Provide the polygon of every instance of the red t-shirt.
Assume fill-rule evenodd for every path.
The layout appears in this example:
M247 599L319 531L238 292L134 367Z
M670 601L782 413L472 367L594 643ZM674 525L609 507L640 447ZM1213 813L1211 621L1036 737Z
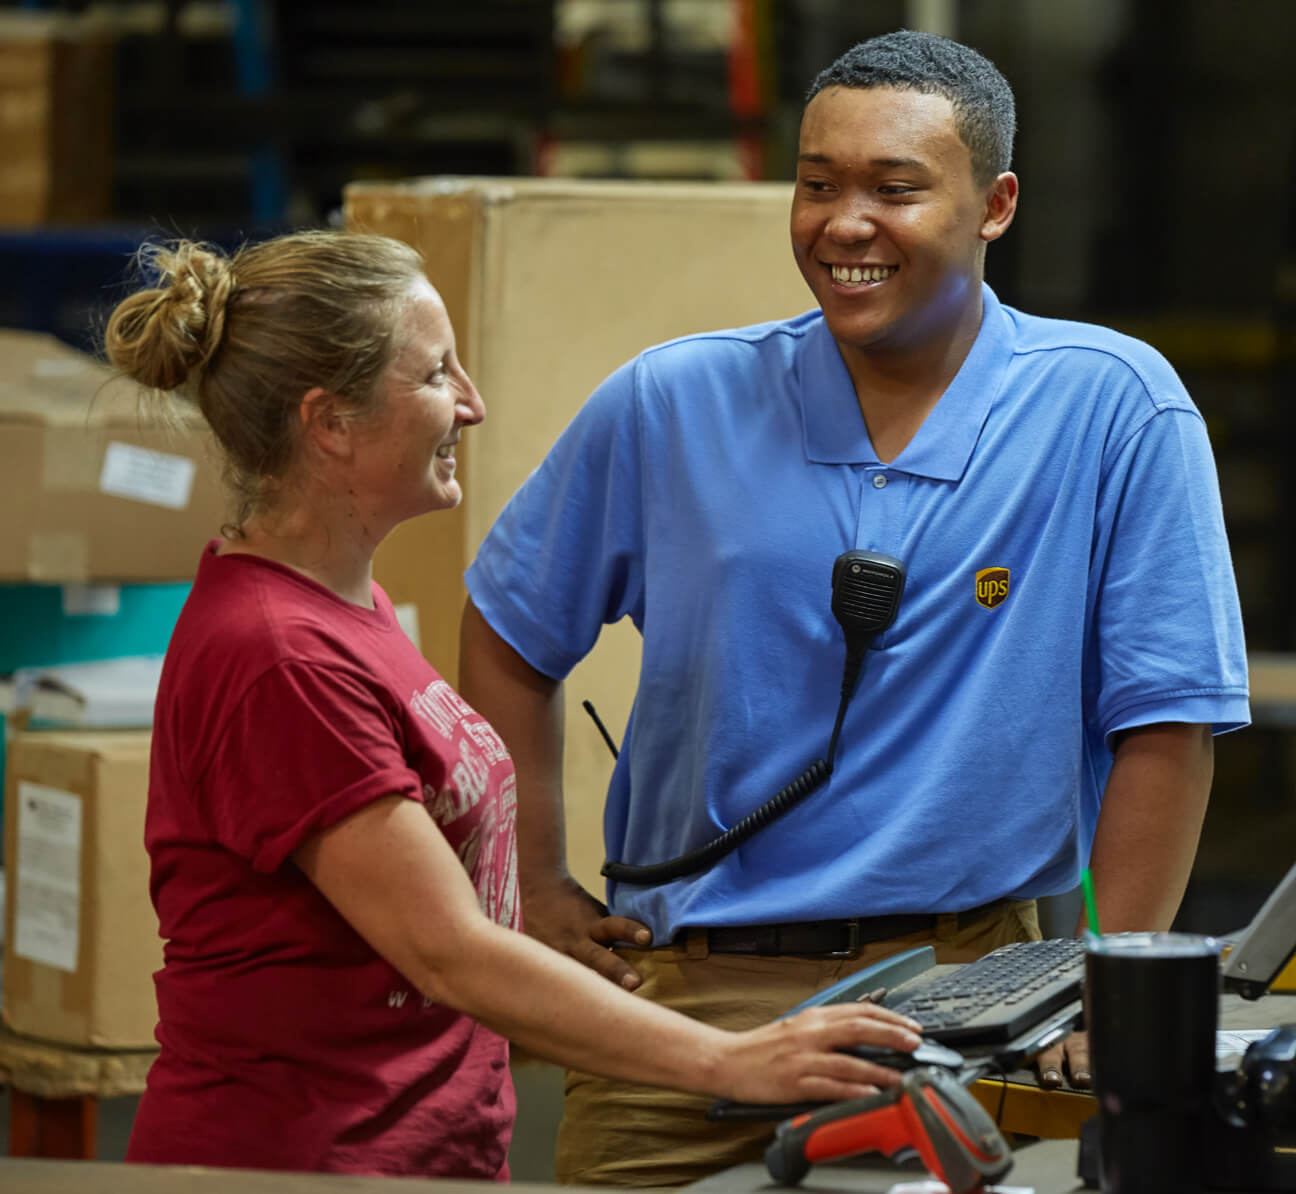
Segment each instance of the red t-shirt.
M290 569L245 554L216 555L213 544L207 549L168 648L156 706L145 840L166 956L156 979L161 1049L139 1106L128 1151L131 1161L504 1180L515 1104L506 1040L450 1008L427 1000L355 932L293 863L291 854L305 840L379 797L395 794L422 801L466 868L489 917L517 929L514 770L500 738L427 663L399 627L389 598L374 585L375 610L359 608Z

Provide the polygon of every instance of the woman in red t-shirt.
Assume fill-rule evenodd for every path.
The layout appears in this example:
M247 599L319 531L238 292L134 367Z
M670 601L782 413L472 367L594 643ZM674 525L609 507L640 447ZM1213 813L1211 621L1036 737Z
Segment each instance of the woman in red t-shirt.
M157 976L160 1052L139 1107L127 1157L132 1161L504 1179L514 1106L505 1037L565 1066L638 1081L755 1102L852 1098L899 1081L896 1072L836 1050L856 1042L912 1050L917 1025L872 1004L814 1009L774 1026L730 1034L652 1005L521 934L516 880L515 777L505 744L417 652L371 573L374 549L400 521L459 503L454 454L463 428L483 420L484 403L460 364L446 311L413 248L383 237L311 231L244 247L231 256L190 242L147 250L142 262L156 277L116 308L105 332L108 358L158 397L196 402L222 446L237 507L230 526L202 551L195 582L170 642L156 706L146 836L166 961Z

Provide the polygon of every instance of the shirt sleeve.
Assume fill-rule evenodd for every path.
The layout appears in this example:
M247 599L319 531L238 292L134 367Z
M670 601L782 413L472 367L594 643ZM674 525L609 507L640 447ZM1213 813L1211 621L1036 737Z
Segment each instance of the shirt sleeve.
M404 759L399 722L377 687L343 669L291 661L278 664L261 676L234 710L201 783L201 794L216 840L263 872L273 871L305 840L373 801L392 794L423 800L422 781Z
M1246 656L1238 597L1225 529L1215 467L1205 427L1195 408L1173 405L1160 408L1117 449L1099 493L1091 571L1093 625L1088 669L1097 731L1108 737L1123 729L1160 722L1211 724L1217 734L1249 723Z
M644 598L642 425L638 391L644 366L641 358L618 369L590 397L538 467L512 497L492 527L464 577L470 597L487 622L538 671L561 680L592 648L603 626L628 615L642 628Z

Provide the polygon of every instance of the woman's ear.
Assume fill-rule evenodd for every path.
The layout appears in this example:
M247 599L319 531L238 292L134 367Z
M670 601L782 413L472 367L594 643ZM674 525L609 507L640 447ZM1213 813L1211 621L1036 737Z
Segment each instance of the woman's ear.
M352 424L336 395L319 387L314 387L303 396L299 404L298 415L303 442L326 456L340 458L349 456L352 450Z

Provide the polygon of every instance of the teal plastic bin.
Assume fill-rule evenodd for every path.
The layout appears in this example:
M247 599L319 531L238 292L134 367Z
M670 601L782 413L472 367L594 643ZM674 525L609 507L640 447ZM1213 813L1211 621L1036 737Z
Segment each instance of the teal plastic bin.
M0 675L19 669L164 652L190 587L189 582L111 586L0 585ZM5 733L0 732L0 781L4 778ZM0 819L3 813L4 783L0 782ZM0 731L5 719L0 713Z

